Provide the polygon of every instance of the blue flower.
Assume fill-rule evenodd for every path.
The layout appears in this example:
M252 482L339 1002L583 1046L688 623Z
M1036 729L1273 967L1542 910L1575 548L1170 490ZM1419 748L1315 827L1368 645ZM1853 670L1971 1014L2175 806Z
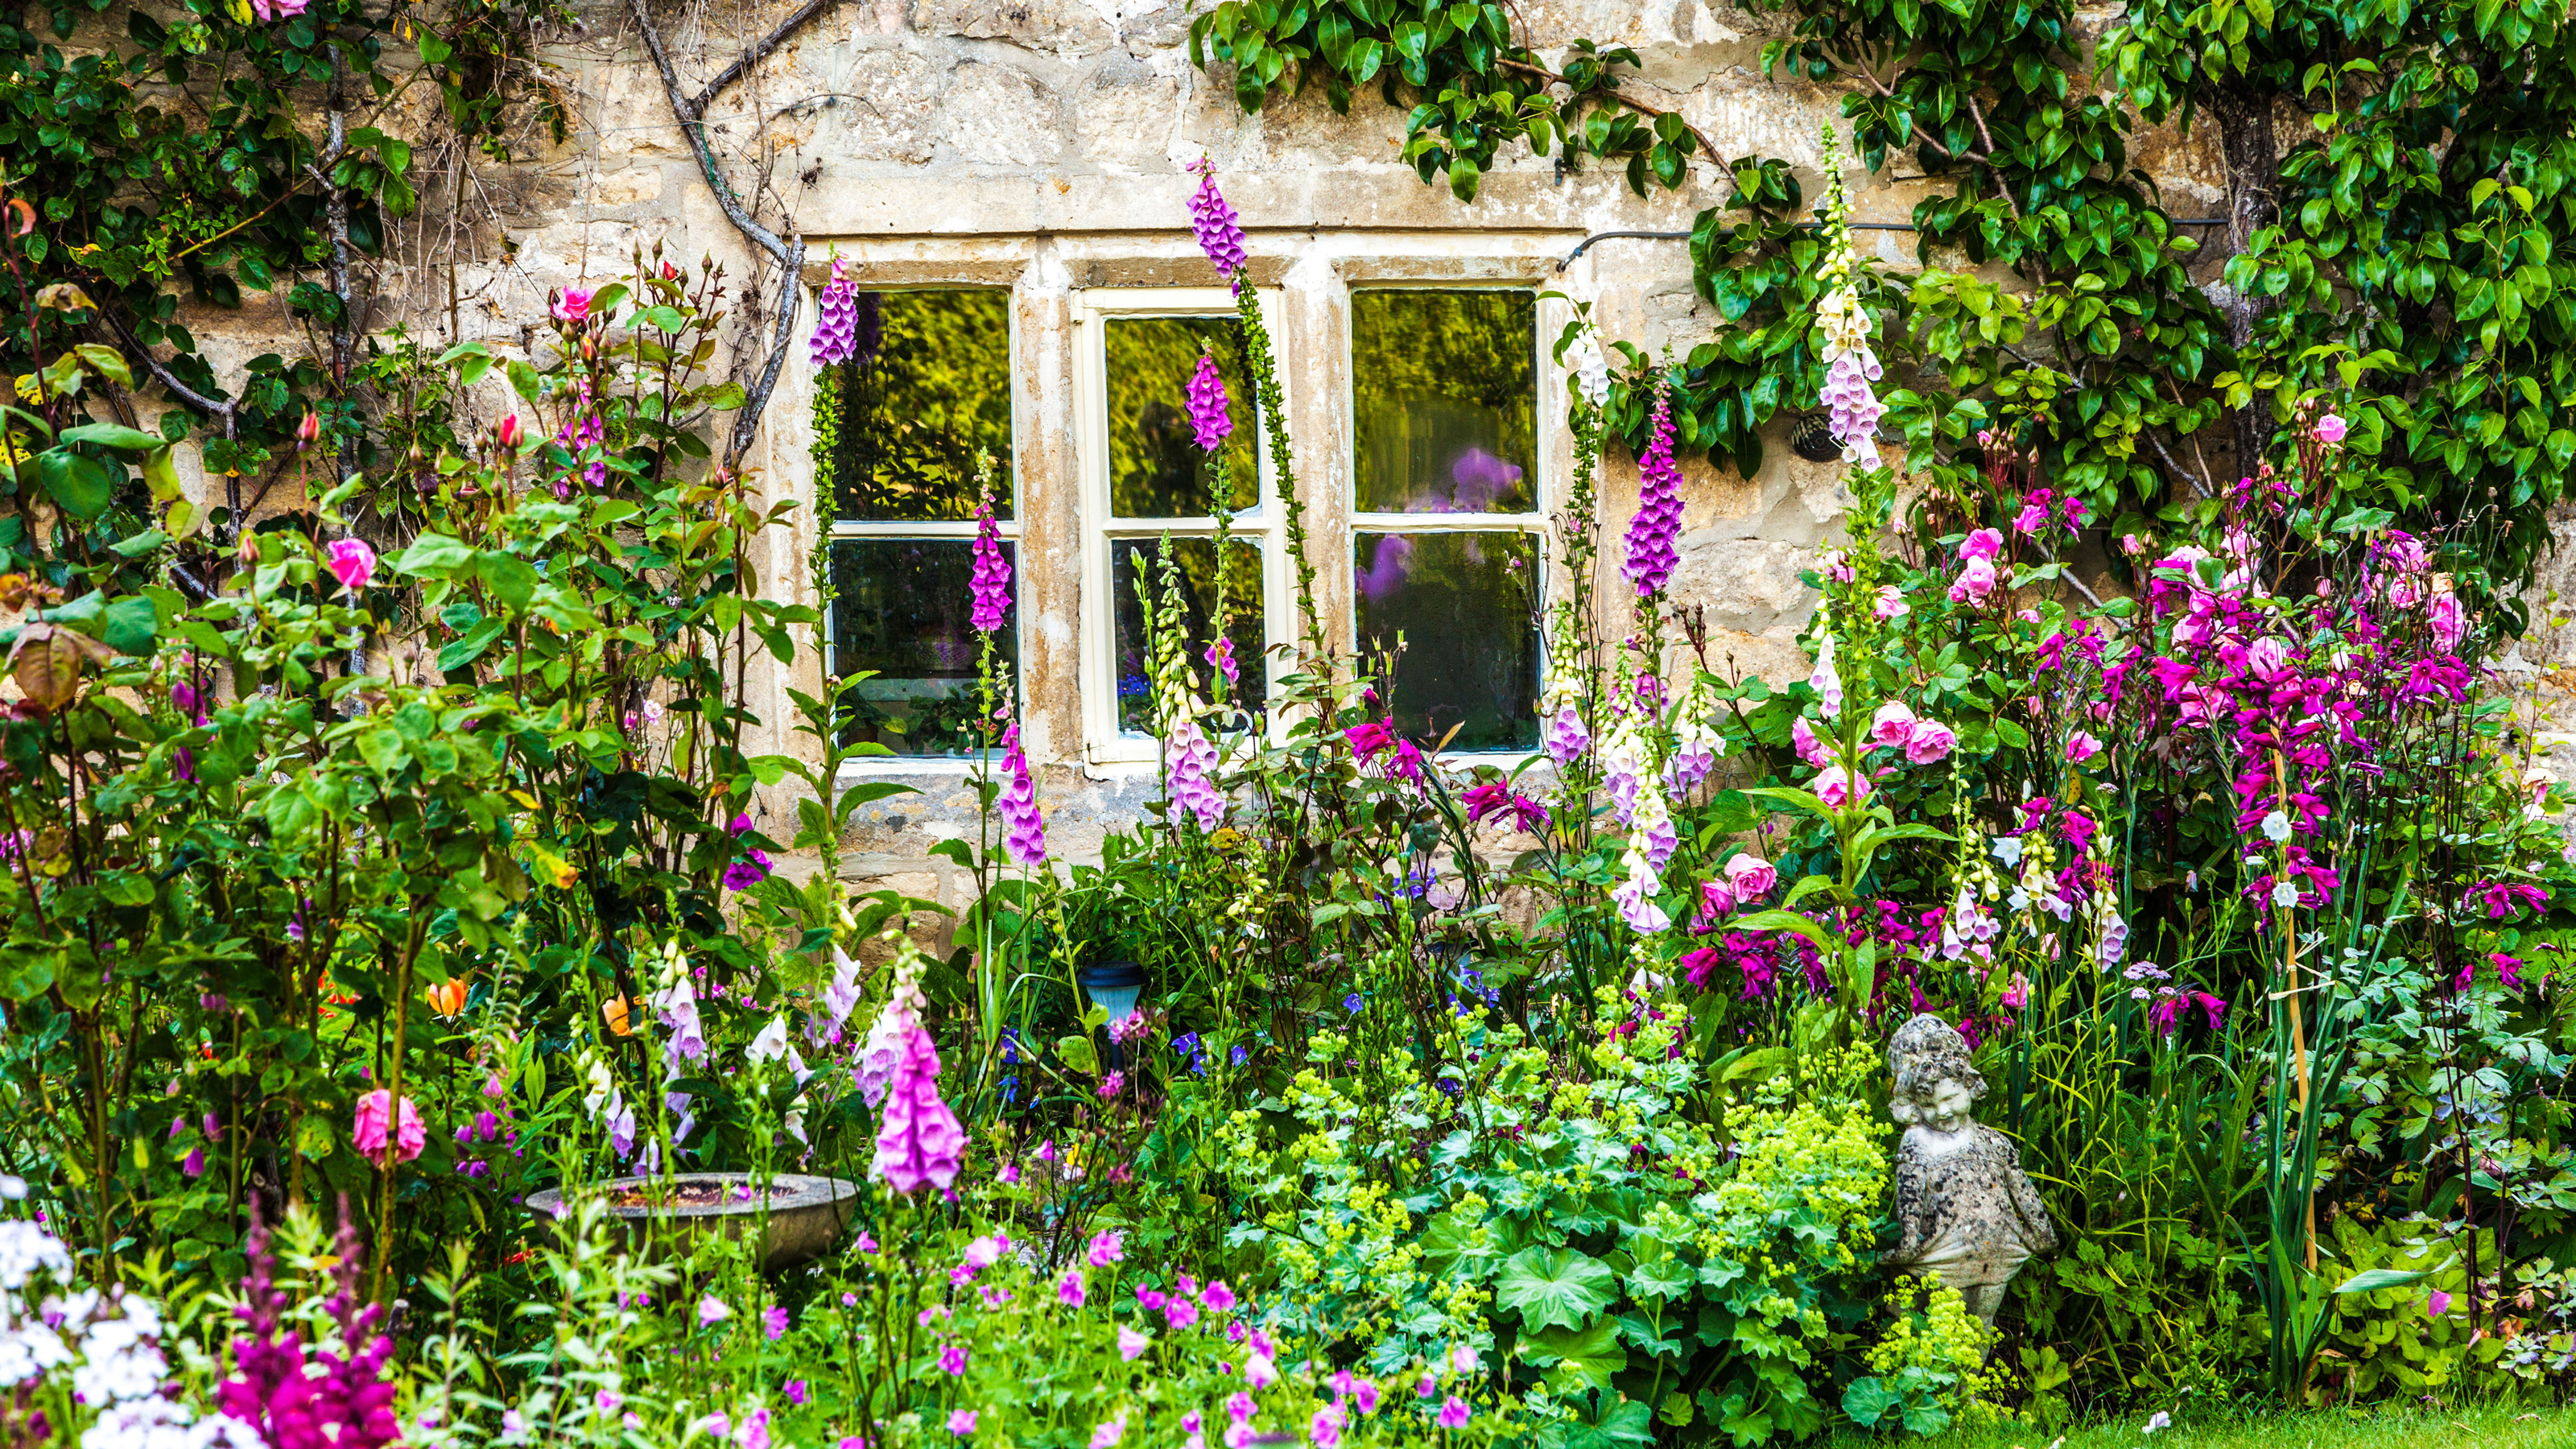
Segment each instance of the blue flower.
M1355 1014L1362 1010L1364 1003L1363 997L1358 992L1352 992L1342 1003L1348 1012Z

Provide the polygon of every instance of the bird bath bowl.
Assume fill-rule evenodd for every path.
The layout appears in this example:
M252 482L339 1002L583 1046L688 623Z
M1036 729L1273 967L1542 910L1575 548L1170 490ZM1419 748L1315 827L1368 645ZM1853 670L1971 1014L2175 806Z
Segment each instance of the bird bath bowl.
M771 1274L819 1258L833 1246L851 1218L859 1189L855 1183L832 1178L782 1174L771 1179L765 1200L752 1173L686 1173L665 1182L649 1177L622 1177L597 1185L612 1216L623 1223L630 1242L642 1243L650 1221L658 1214L691 1238L716 1233L739 1242L766 1221L761 1241L760 1267ZM550 1227L564 1207L561 1191L552 1189L529 1195L526 1206Z

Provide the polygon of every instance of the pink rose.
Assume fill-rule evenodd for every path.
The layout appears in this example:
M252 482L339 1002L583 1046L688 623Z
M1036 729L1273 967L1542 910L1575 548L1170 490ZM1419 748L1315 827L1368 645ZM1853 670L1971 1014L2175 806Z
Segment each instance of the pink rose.
M2320 441L2329 445L2340 444L2349 429L2345 419L2334 413L2328 412L2318 419L2314 431Z
M1918 721L1908 705L1900 701L1889 701L1874 713L1868 738L1871 746L1903 749L1914 733Z
M1827 808L1838 810L1850 805L1865 803L1872 790L1867 776L1854 776L1840 766L1832 766L1821 772L1813 783L1814 792Z
M1793 721L1791 732L1794 749L1801 761L1813 767L1820 768L1831 762L1831 754L1804 717L1800 716Z
M1982 605L1995 589L1998 581L1996 570L1990 559L1981 556L1969 559L1957 580L1952 583L1947 591L1950 602Z
M2070 764L2080 764L2089 762L2103 753L2104 745L2100 739L2088 732L2078 731L2069 738L2065 747L2065 757Z
M556 319L568 323L581 323L587 318L589 306L598 289L584 289L566 286L552 306L551 313Z
M1695 926L1710 925L1732 913L1736 906L1734 891L1728 882L1708 879L1700 884L1700 904Z
M1765 897L1776 887L1777 875L1775 867L1760 856L1738 851L1725 865L1724 872L1738 902L1747 902Z
M1992 560L1999 555L2004 539L2001 531L1991 528L1981 528L1970 533L1960 547L1960 555L1963 560Z
M2025 534L2035 534L2046 523L2048 515L2044 508L2035 503L2026 505L2016 517L2013 524L2016 531Z
M1910 764L1921 765L1934 763L1944 758L1956 747L1956 736L1950 728L1936 721L1920 720L1905 745L1905 754Z
M1885 585L1878 590L1873 607L1874 618L1884 621L1904 616L1910 612L1910 607L1896 585Z
M336 577L347 592L355 593L368 585L376 568L377 556L365 541L353 538L332 541L324 549L325 567Z

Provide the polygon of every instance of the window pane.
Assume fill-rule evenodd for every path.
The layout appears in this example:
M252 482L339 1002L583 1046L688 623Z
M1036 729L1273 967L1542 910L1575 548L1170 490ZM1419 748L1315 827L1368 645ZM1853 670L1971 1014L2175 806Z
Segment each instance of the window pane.
M1538 636L1535 619L1534 538L1522 533L1472 532L1420 534L1356 534L1358 637L1367 667L1383 670L1383 656L1400 650L1387 688L1398 728L1429 747L1458 725L1451 749L1523 749L1537 745Z
M974 516L977 451L993 454L997 516L1012 518L1009 293L981 289L860 293L858 299L856 355L818 377L816 459L820 484L837 496L839 518L854 521L956 521Z
M1535 511L1536 298L1528 292L1368 289L1352 294L1356 499L1360 511L1451 513L1519 513Z
M971 626L971 540L844 540L833 542L833 667L838 676L872 669L877 675L860 683L849 701L854 739L882 743L901 754L954 755L973 751L980 636ZM993 636L1001 688L1016 691L1017 662L1015 617ZM1002 548L1016 575L1015 546L1005 540Z
M1161 597L1160 539L1119 539L1111 545L1119 729L1125 734L1150 734L1149 692L1150 682L1143 603L1137 596L1137 577L1144 572ZM1260 547L1238 537L1231 540L1228 576L1228 630L1240 679L1226 689L1230 702L1257 701L1266 696ZM1180 574L1189 658L1203 697L1212 697L1211 668L1203 655L1213 637L1209 622L1215 591L1213 538L1171 538L1171 552Z
M1112 515L1123 518L1201 517L1213 514L1205 454L1197 447L1186 409L1186 388L1205 346L1216 357L1226 389L1233 429L1223 448L1228 463L1232 511L1254 508L1260 499L1252 397L1246 384L1238 319L1227 316L1111 318L1104 327Z

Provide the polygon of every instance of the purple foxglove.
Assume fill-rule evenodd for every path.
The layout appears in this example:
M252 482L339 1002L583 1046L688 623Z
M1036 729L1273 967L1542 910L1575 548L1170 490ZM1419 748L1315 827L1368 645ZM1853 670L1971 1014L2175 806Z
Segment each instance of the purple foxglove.
M1642 934L1656 934L1670 927L1670 917L1656 905L1653 898L1662 886L1650 862L1632 840L1624 858L1628 878L1612 892L1621 917L1631 928Z
M1010 567L1001 552L997 523L989 499L979 504L977 533L973 544L972 597L971 625L980 632L989 633L1001 629L1008 618Z
M1033 776L1021 745L1016 723L1007 730L1004 738L1003 785L996 804L1005 828L1005 847L1013 861L1025 867L1039 865L1046 860L1046 844L1042 817L1037 806Z
M1638 510L1626 533L1623 572L1641 597L1656 595L1664 589L1678 561L1674 543L1682 518L1683 506L1679 491L1681 476L1672 456L1674 434L1668 390L1659 382L1652 418L1650 444L1639 462L1640 496Z
M1560 706L1554 716L1546 722L1543 743L1548 755L1560 766L1572 765L1590 748L1592 741L1575 704L1569 702Z
M1212 772L1217 763L1216 751L1194 719L1184 718L1169 734L1164 743L1165 762L1169 771L1171 804L1194 815L1202 830L1214 831L1224 819L1227 803L1212 781Z
M871 1170L897 1194L909 1195L926 1187L949 1188L961 1168L965 1136L956 1115L938 1094L939 1057L928 1030L916 1027L903 1042L897 1067L880 1106L880 1123Z
M810 341L810 360L817 366L837 364L849 360L856 350L858 301L855 279L846 276L843 260L835 256L832 263L830 280L818 299L818 320Z
M1195 371L1186 388L1187 409L1198 447L1205 452L1215 452L1232 430L1227 393L1213 354L1203 351Z
M1232 283L1246 264L1245 238L1235 212L1215 186L1213 162L1204 155L1188 169L1202 177L1202 184L1188 202L1194 233L1201 248L1223 278Z

